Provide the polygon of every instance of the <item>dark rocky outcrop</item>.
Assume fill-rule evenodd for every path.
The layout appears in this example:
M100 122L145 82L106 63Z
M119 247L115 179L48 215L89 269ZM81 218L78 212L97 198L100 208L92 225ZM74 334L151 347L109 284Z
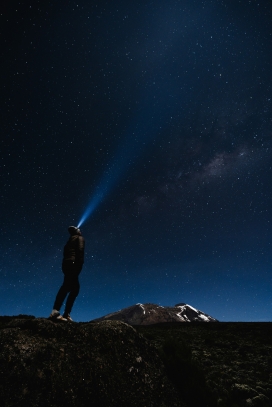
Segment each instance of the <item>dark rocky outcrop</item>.
M53 407L87 406L98 407L124 406L129 407L173 407L183 406L175 389L166 376L162 362L154 346L149 343L142 335L137 333L134 328L120 321L105 321L98 323L68 323L60 322L56 323L46 319L30 317L0 317L0 407L24 406Z
M173 380L182 397L190 407L204 407L203 398L199 401L199 396L205 393L208 397L212 394L217 401L217 407L272 407L272 322L229 322L209 324L194 323L177 323L137 326L137 331L147 337L159 350L171 339L180 345L171 348L179 350L179 359L177 351L174 360L170 363L171 369L170 378L177 362L180 368L176 370ZM202 386L198 373L204 373L206 388ZM207 402L205 407L212 407L211 402ZM185 382L183 376L184 370L186 373ZM191 365L187 363L191 356Z

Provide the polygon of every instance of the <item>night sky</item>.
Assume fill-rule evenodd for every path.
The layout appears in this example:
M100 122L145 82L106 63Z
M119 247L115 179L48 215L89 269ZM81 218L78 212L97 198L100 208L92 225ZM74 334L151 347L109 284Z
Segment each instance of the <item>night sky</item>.
M272 198L272 5L270 1L222 0L179 0L16 1L8 0L1 5L1 94L1 212L0 315L28 314L48 318L63 278L61 267L63 247L69 237L67 226L77 225L89 207L89 215L80 227L86 242L84 266L80 276L81 289L71 315L75 321L87 321L137 303L153 303L168 306L184 302L222 321L272 321L272 315Z

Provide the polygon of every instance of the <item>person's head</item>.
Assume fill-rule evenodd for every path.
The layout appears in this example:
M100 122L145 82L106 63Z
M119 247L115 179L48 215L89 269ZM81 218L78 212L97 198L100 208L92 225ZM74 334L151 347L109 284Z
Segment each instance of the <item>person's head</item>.
M71 236L76 235L81 235L81 233L80 229L74 226L69 226L68 231L69 232Z

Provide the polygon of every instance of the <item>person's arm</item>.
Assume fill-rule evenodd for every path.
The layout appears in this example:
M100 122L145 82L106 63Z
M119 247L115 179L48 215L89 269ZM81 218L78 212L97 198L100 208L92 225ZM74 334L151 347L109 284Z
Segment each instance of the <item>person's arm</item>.
M79 236L78 239L78 244L76 256L76 263L77 263L82 266L84 262L84 252L85 242L83 237L81 236Z

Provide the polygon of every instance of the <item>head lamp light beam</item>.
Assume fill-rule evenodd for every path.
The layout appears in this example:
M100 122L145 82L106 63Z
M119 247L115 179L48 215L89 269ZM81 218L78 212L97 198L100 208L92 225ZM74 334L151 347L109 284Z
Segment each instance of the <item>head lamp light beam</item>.
M108 169L104 173L99 183L95 189L89 204L82 216L78 224L78 228L88 219L99 205L109 194L128 169L130 165L136 161L140 157L140 153L150 144L168 123L172 118L174 108L173 103L165 103L173 99L166 96L165 91L167 87L165 83L162 86L148 95L145 95L141 108L136 115L129 128L122 144L120 145L111 161L108 165ZM162 87L163 89L161 94Z

